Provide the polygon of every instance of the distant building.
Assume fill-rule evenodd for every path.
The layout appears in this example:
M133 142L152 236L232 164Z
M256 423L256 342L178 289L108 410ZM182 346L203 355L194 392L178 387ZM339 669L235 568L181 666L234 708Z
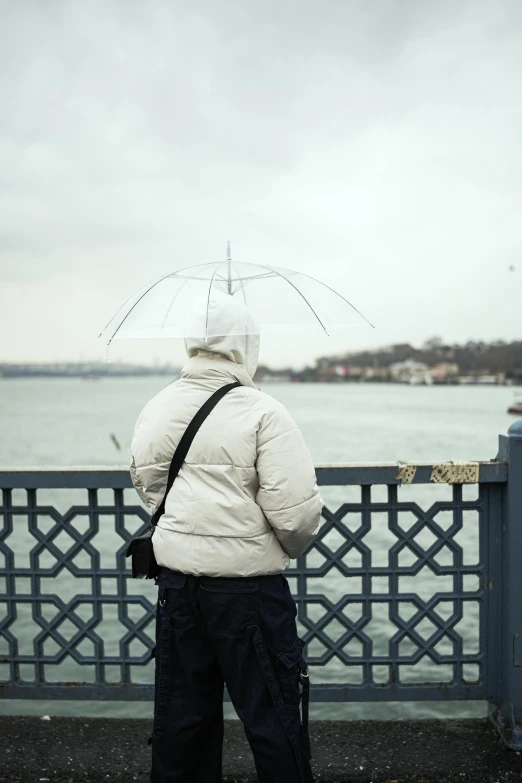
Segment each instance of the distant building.
M481 373L483 374L460 376L457 382L461 385L506 385L506 377L505 373L491 374Z
M268 382L289 382L293 380L292 374L288 372L269 371L261 375L256 375L256 381L258 380L265 383Z
M362 380L367 370L366 368L339 361L337 358L330 361L324 360L318 361L317 375L317 379L324 382L341 382L358 381Z
M362 368L362 376L361 380L368 382L384 382L390 380L390 373L388 368L372 367L374 368Z
M255 375L255 380L263 383L280 382L290 382L293 378L293 373L290 369L278 370L272 369L265 365L259 365Z
M392 364L390 368L391 379L396 382L403 383L407 383L413 385L431 384L433 382L428 370L428 366L424 363L409 359L405 361Z
M459 367L457 363L441 362L429 369L429 373L432 379L436 383L448 383L455 382L459 374Z

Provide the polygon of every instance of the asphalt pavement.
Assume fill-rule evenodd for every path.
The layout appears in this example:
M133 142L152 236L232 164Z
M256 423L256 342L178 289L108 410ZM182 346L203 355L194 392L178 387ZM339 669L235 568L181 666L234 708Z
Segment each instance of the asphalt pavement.
M491 724L486 720L432 720L402 721L311 721L310 732L313 758L312 763L316 783L452 783L522 783L522 755L504 748ZM0 783L104 783L108 781L148 783L150 776L150 747L146 744L151 732L151 721L138 719L87 718L52 717L48 720L32 717L10 717L0 717ZM240 721L226 721L224 746L223 783L252 783L257 780L250 750Z

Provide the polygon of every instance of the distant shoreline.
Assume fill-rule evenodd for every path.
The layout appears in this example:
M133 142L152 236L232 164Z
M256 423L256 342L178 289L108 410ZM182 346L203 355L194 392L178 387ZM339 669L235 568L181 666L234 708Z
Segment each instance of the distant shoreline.
M124 378L169 377L180 377L178 372L157 371L157 372L120 372L101 374L60 373L29 372L25 373L0 373L0 380L29 379L27 380L38 379L72 378L87 381L95 381L107 379Z
M260 386L288 384L293 386L310 385L347 386L368 385L389 385L416 388L420 386L451 387L457 387L502 388L515 390L522 387L522 383L508 379L503 382L482 382L478 380L471 380L461 381L455 380L430 383L411 383L403 381L390 379L367 379L319 380L312 380L269 378L265 377L260 379L255 379L255 384ZM107 380L137 378L165 378L173 381L179 379L179 373L159 371L138 373L129 372L113 373L101 375L86 375L71 373L36 373L0 374L0 381L25 380L44 380L71 379L83 381L89 383Z

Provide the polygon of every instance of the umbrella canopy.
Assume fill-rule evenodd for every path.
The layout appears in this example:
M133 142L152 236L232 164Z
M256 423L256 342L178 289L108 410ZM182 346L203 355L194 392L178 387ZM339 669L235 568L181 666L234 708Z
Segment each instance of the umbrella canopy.
M208 337L226 334L239 334L310 330L330 334L335 330L370 322L340 294L310 276L292 270L266 265L228 261L198 265L172 272L147 285L131 297L119 310L100 335L108 345L115 339L148 338ZM255 318L222 319L223 307L230 298L247 307Z

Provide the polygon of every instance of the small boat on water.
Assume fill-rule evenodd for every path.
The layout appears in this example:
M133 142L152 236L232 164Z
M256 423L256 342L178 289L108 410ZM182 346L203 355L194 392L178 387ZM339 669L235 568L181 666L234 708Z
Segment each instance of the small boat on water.
M522 398L520 398L515 401L508 409L508 413L522 415Z

